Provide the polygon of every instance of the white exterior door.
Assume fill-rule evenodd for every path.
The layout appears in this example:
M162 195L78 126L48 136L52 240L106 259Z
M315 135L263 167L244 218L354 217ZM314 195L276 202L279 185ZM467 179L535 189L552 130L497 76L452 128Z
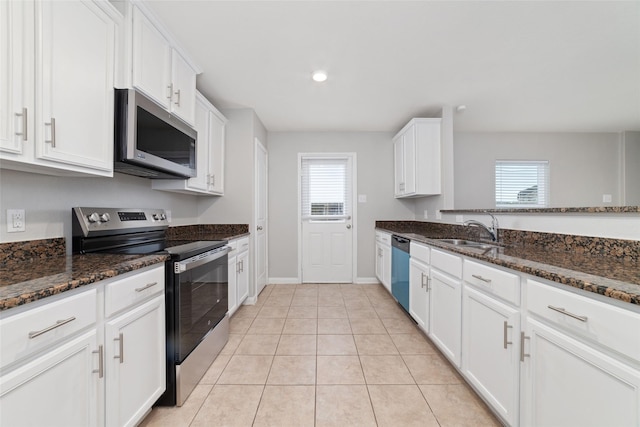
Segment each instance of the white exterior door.
M354 279L353 257L354 223L354 209L355 205L353 201L355 184L354 171L355 154L321 155L305 155L300 155L300 177L301 255L302 263L301 282L306 283L352 283Z
M266 149L256 137L255 142L255 169L256 173L255 177L256 181L255 186L255 222L256 226L255 235L255 256L254 265L256 289L255 296L259 295L266 284L267 278L267 204L268 196L267 191L268 187L267 178L267 174L268 162Z

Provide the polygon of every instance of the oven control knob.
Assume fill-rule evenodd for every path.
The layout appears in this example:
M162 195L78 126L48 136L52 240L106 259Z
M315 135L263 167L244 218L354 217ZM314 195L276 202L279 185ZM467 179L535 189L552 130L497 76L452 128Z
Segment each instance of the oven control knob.
M110 221L110 217L109 213L104 213L100 215L100 221L102 222L106 222Z
M160 219L162 220L166 220L167 216L166 218L166 214L162 213L161 215L160 213Z
M88 216L88 221L91 223L95 223L100 221L100 217L98 213L96 211Z
M152 216L154 220L158 220L160 219L158 214L153 214Z

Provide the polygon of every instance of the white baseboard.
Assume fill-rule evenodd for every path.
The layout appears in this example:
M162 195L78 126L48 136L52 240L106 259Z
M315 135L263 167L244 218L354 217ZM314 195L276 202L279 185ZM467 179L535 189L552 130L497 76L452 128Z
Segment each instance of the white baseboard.
M257 297L247 297L243 303L241 304L246 305L255 305L257 302Z
M268 284L300 284L301 282L299 278L295 277L287 277L283 278L273 277L269 277L268 280Z
M355 283L358 284L380 284L379 280L375 277L358 277Z

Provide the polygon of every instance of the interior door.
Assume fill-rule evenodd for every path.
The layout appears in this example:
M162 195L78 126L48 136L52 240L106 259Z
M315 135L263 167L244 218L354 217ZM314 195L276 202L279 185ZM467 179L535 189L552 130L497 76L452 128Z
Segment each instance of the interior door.
M301 179L300 209L301 219L301 244L302 266L301 279L303 283L352 283L354 279L353 258L354 223L353 216L354 175L353 170L354 154L343 154L334 156L318 155L300 155Z
M258 296L266 284L267 276L267 215L268 185L267 181L268 159L266 149L256 137L255 142L255 169L256 173L255 177L256 181L255 204L255 223L256 227L255 234L255 258L254 265L256 289L256 298Z

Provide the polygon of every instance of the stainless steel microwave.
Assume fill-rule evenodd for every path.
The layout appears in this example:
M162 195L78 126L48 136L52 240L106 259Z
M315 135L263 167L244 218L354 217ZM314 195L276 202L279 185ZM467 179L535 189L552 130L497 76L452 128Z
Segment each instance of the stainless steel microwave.
M117 172L154 179L166 179L187 178L196 176L196 146L197 132L190 126L135 89L115 89L114 170Z

